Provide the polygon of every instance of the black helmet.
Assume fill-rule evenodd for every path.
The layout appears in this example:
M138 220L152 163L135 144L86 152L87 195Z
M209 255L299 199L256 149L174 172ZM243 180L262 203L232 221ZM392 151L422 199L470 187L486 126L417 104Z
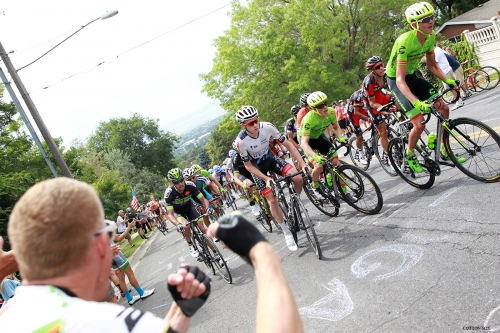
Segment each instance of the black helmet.
M291 108L291 112L295 117L297 114L300 110L302 108L301 105L296 104L298 105L293 105Z
M373 69L374 66L379 63L381 63L384 61L378 56L371 56L367 61L365 66L367 70L369 70Z
M304 106L308 105L307 103L307 99L310 94L311 93L305 93L301 95L300 100L301 105Z

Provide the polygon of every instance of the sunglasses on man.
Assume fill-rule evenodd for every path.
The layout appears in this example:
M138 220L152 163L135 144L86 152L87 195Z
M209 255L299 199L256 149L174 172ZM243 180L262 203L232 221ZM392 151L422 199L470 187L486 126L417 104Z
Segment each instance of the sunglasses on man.
M178 185L184 182L184 179L178 179L180 180L172 181L174 185Z
M252 121L245 124L245 126L253 126L257 124L258 124L259 120L259 118L257 118Z
M329 102L325 101L324 102L320 104L315 107L317 109L321 109L328 106L328 103Z
M425 17L421 19L417 20L417 22L422 23L429 23L431 20L434 21L434 19L433 15L431 15L426 17Z

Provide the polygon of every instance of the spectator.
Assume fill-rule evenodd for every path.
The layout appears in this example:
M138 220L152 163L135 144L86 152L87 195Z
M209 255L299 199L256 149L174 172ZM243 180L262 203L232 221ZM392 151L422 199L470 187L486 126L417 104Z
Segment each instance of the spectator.
M454 59L455 59L458 64L458 67L454 70L454 74L456 78L462 82L461 86L462 86L466 94L466 97L470 97L472 94L469 89L468 86L467 81L464 77L464 72L457 55L450 47L445 47L445 51L448 56Z
M116 223L118 234L119 235L123 233L127 228L127 224L124 219L124 211L122 210L121 209L118 213L118 215ZM129 233L127 233L125 238L126 238L131 247L133 247L136 245L134 244L133 244L131 236Z
M446 54L441 48L440 44L436 44L434 51L435 55L435 59L439 67L446 77L451 79L456 80L453 70L447 58L446 59ZM461 97L456 101L456 102L454 107L450 110L455 110L465 105ZM449 89L448 84L443 81L443 85L445 89ZM451 92L456 96L457 92L453 91Z
M141 238L146 239L150 239L144 233L144 231L142 227L142 224L138 217L138 215L132 212L130 207L126 208L127 214L128 223L134 223L135 226Z
M16 280L14 274L8 274L3 280L0 284L0 293L2 297L2 299L6 302L10 300L15 294L15 292L16 288L21 284L17 279Z
M163 321L152 314L104 302L109 292L109 272L112 256L109 244L114 234L114 224L105 224L103 209L96 192L90 185L65 177L42 181L29 189L14 206L8 223L8 233L23 279L23 285L17 288L16 295L8 304L0 316L0 326L4 332L31 332L38 331L93 332L186 332L192 315L203 305L210 292L210 280L198 267L184 266L168 277L168 286L174 301ZM75 206L82 210L86 214L75 214ZM0 260L9 259L0 250Z

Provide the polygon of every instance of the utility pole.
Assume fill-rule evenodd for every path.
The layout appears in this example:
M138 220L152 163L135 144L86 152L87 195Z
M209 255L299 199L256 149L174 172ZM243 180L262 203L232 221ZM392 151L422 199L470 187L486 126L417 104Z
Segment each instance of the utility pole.
M28 108L45 141L47 144L50 151L62 173L66 177L73 178L73 177L68 167L43 121L35 105L27 91L11 61L2 44L0 42L0 56L8 70L13 80Z

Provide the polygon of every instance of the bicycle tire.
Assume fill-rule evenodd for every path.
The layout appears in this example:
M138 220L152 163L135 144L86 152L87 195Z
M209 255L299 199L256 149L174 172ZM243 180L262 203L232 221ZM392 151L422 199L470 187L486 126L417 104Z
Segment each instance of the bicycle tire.
M435 175L431 174L426 170L421 173L416 173L408 167L406 160L406 145L405 141L401 138L395 138L390 140L388 145L389 157L391 164L399 176L406 182L412 186L421 189L427 189L431 187L434 183L435 179ZM422 162L420 155L418 159Z
M291 199L293 209L295 217L298 222L299 228L304 231L309 242L317 258L321 260L322 258L322 253L318 238L311 220L308 213L299 197L297 195L293 195ZM303 215L306 219L304 220Z
M303 177L303 189L310 202L320 211L326 215L332 217L338 216L339 210L340 205L330 189L326 189L324 185L320 181L321 192L328 197L324 200L320 200L312 193L310 173Z
M226 203L227 207L231 207L235 212L237 209L237 205L236 207L235 199L228 193L226 193Z
M374 149L375 155L379 162L382 167L386 173L393 177L397 177L397 173L389 162L388 164L382 161L383 149L380 143L380 136L378 132L377 130L377 132L373 137L372 141L373 139L372 145L377 147L378 148ZM398 137L398 133L391 127L387 126L388 137L388 141L389 141L394 138Z
M258 203L260 216L258 217L257 218L257 219L262 226L267 232L271 233L272 231L272 226L270 222L266 213L265 214L265 209L262 202L262 198L259 200L254 200Z
M285 194L282 187L281 183L276 183L276 197L278 201L279 206L285 216L288 212L288 202L287 202Z
M355 209L362 213L369 215L377 214L381 209L383 205L383 197L379 187L375 181L367 172L354 166L344 164L336 168L338 173L333 172L336 184L340 194L346 203ZM358 200L352 201L348 196L348 194ZM345 180L345 191L342 187L342 184ZM342 179L338 176L342 174Z
M166 229L161 221L160 223L159 221L157 229L160 230L160 231L165 237L166 233Z
M477 71L480 71L486 75L486 77L488 84L485 86L483 86L483 89L488 90L495 88L498 84L499 83L500 75L499 71L495 68L491 66L484 66L486 67L482 67Z
M215 269L209 256L209 253L208 248L206 244L202 244L201 240L198 238L199 236L194 234L194 231L192 234L192 243L193 245L197 250L202 260L210 271L212 272L212 275L215 275Z
M370 159L366 158L367 163L366 165L360 162L359 155L357 159L356 156L357 148L355 143L356 139L356 135L352 135L348 142L351 149L349 149L349 153L351 160L353 164L364 170L367 170L370 164ZM367 157L366 151L367 147L363 137L362 146L363 146L363 150L365 153L365 157Z
M449 157L456 166L459 169L468 176L476 180L487 183L498 182L500 179L500 136L486 124L470 118L459 118L450 120L453 133L459 138L463 138L461 141L468 149L464 148L446 129L443 134L443 141ZM468 159L463 163L458 163L458 157L464 157ZM467 140L459 133L467 135L474 144ZM474 143L479 147L475 149Z
M297 234L295 217L293 215L293 220L287 218L285 221L287 226L289 230L293 236L294 240L298 247L298 239Z
M217 247L214 242L211 238L204 234L204 239L206 243L206 247L208 250L208 254L210 258L212 266L216 268L219 274L228 284L232 284L232 276L228 267L227 263L224 258L221 252ZM216 252L224 263L222 266L214 257ZM213 249L210 247L212 245Z
M476 91L481 91L485 89L489 84L489 79L487 73L482 71L483 70L477 69L479 70L476 70L473 76L473 86L479 89Z

